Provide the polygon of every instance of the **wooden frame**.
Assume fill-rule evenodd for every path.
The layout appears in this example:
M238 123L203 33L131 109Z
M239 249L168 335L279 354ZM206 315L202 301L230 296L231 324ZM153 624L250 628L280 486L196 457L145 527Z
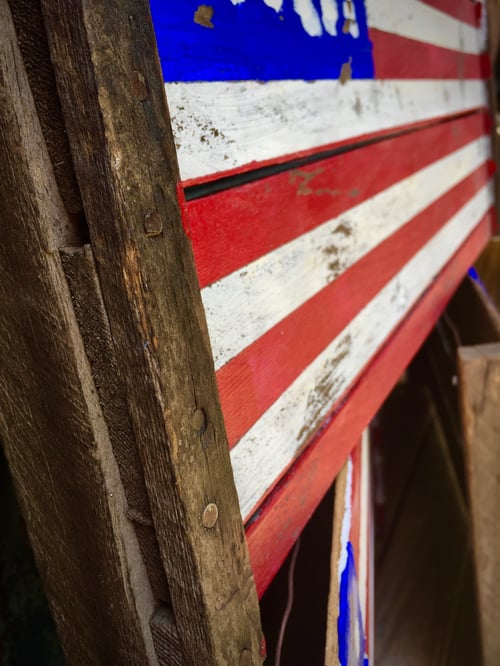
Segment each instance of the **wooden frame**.
M91 244L66 242L63 229L72 223L60 201L16 39L7 3L2 2L2 79L2 113L0 127L9 162L2 179L2 196L8 216L2 246L2 306L7 315L1 330L7 361L2 368L1 412L3 441L67 656L71 663L194 663L198 664L259 663L263 657L257 598L234 485L204 319L190 246L185 237L176 195L177 170L147 2L42 3L43 16L77 180ZM44 419L46 385L55 390L66 388L73 387L58 407L56 427ZM91 313L94 338L105 337L105 347L83 349L90 336L76 326ZM121 469L134 462L134 473L122 477L127 503L119 482L113 453L119 460L124 436L129 439ZM47 517L53 504L60 506L58 533L66 535L63 555ZM117 368L119 375L112 397L100 386ZM59 462L55 478L35 464L45 459ZM137 535L144 551L150 545L147 577L137 549ZM142 476L134 489L141 498L131 505L130 475ZM72 489L60 482L67 477L82 490L71 503ZM99 356L103 348L116 357L103 364ZM70 455L57 453L69 436ZM80 524L82 506L89 524L84 531ZM28 396L25 377L35 375ZM29 284L41 284L38 298ZM113 598L109 619L102 618ZM19 286L27 298L19 303ZM110 477L119 489L110 492ZM60 569L57 578L46 567ZM31 345L26 342L28 321Z

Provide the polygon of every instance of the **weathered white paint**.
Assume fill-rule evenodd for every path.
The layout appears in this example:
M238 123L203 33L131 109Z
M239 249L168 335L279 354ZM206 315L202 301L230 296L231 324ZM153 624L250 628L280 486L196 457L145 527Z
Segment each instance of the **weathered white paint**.
M485 46L481 31L472 26L417 0L366 0L366 7L369 27L378 29L405 37L445 48L472 54L478 54L484 51Z
M342 86L338 81L322 80L311 82L289 80L261 83L254 81L236 82L168 83L166 89L182 179L186 180L206 176L250 164L283 157L371 133L487 105L487 94L484 82L477 80L456 81L452 80L403 80L399 81L351 80Z
M264 0L265 4L273 9L277 12L281 11L281 9L283 5L283 0Z
M323 25L327 33L333 36L337 34L336 24L338 20L338 8L335 0L320 0L320 4L322 12L322 19Z
M313 430L319 426L335 402L359 374L397 324L401 321L424 291L488 210L493 202L493 189L489 184L474 197L432 238L352 321L343 331L303 372L262 416L231 451L231 460L243 518L248 519L268 490L290 464L304 445Z
M340 539L340 556L337 565L337 578L340 591L341 577L347 563L347 545L350 539L350 534L352 519L352 487L353 465L351 458L349 456L346 462L346 480L344 496L344 501Z
M479 166L489 156L489 137L483 137L454 152L335 218L321 225L203 289L202 297L206 313L216 370L224 364L320 290L355 262ZM308 183L314 189L314 179Z
M312 1L313 0L293 0L294 9L301 19L302 26L307 33L312 37L318 37L322 35L323 31L319 15Z

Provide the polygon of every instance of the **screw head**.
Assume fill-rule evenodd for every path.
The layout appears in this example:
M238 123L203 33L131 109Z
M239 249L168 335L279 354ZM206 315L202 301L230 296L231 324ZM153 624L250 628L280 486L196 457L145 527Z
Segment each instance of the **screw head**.
M208 529L210 529L214 527L218 519L218 506L214 503L209 503L205 508L203 512L202 519L203 526Z

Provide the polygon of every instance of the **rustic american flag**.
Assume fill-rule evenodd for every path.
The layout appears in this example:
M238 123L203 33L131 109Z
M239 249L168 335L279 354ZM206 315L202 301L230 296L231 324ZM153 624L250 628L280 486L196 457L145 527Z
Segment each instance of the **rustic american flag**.
M152 0L152 11L178 155L186 232L192 243L207 320L235 480L258 588L262 593L367 424L433 324L465 272L491 234L493 217L484 15L482 3L465 0L212 0L168 4L161 0Z

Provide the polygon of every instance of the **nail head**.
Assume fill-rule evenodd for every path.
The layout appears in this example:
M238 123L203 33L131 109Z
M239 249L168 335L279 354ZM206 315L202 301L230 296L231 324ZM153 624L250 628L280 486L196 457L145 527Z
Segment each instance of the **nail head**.
M210 503L205 507L202 518L202 522L205 528L210 529L214 527L218 519L218 509L217 505L213 503Z

